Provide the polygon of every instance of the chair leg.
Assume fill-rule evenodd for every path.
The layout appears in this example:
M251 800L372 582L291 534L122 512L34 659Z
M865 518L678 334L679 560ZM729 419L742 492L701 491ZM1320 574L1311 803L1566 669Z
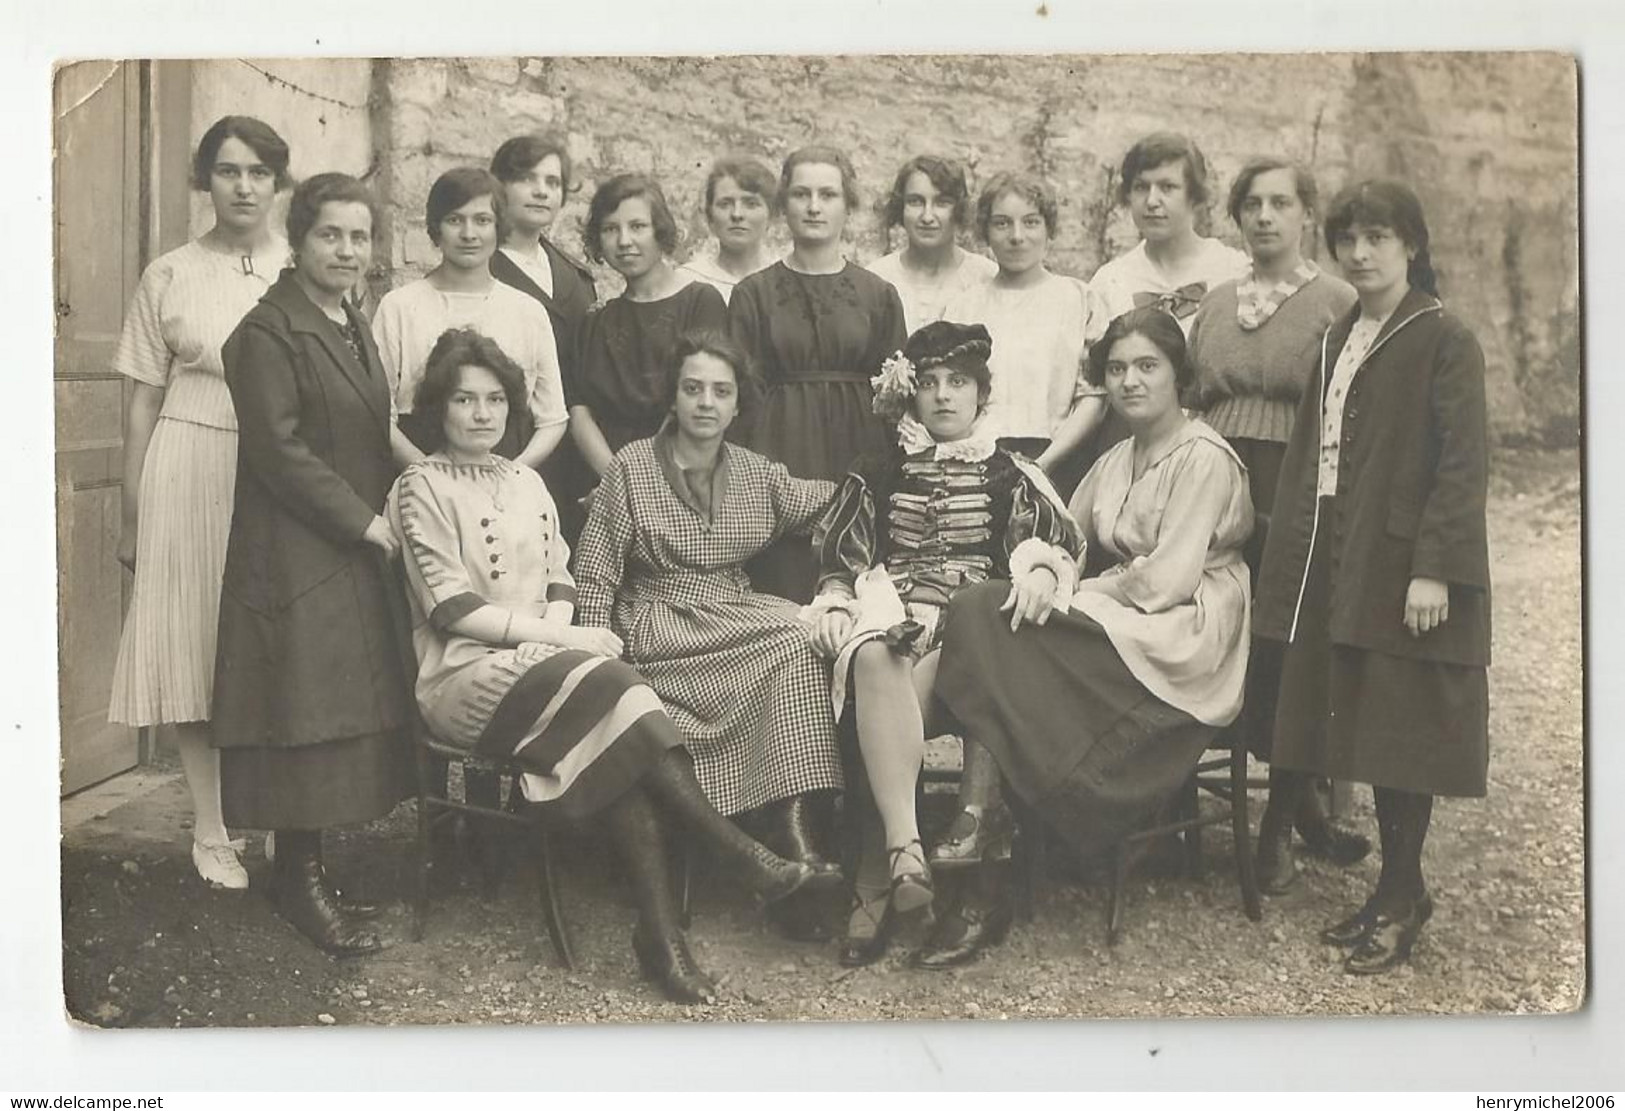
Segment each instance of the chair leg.
M539 896L546 924L554 950L563 968L573 972L576 968L566 925L557 896L557 886L552 864L551 842L546 829L538 825L536 831L535 855Z
M1203 852L1203 827L1195 826L1184 831L1182 838L1187 876L1199 880L1206 873ZM1195 773L1188 780L1184 789L1180 818L1184 820L1193 820L1199 816L1200 796Z
M1231 750L1231 806L1233 847L1246 917L1255 922L1262 919L1262 906L1255 868L1255 859L1250 830L1248 784L1248 754L1245 745L1237 743Z
M692 893L693 853L692 842L687 836L679 837L678 854L679 908L680 920L683 930L692 928Z
M1130 852L1126 842L1120 842L1113 850L1112 872L1108 897L1107 918L1107 942L1109 946L1115 946L1119 940L1121 927L1121 916Z
M432 801L430 792L431 780L428 754L420 749L415 754L415 765L418 783L416 848L417 852L412 934L413 941L421 941L424 935L431 864Z

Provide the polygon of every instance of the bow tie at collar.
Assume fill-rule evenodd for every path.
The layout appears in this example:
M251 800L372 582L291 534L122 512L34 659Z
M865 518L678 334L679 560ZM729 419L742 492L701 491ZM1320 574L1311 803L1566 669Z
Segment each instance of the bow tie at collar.
M1207 283L1198 281L1187 284L1167 293L1135 292L1132 297L1135 308L1156 307L1180 320L1193 315L1207 291Z

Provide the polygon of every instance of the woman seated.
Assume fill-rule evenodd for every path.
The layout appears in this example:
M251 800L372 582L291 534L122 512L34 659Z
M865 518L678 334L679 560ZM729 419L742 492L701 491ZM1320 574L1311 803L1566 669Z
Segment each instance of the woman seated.
M694 963L682 931L668 872L663 812L679 819L767 899L783 898L812 878L808 866L783 860L743 834L709 805L681 748L684 740L644 680L620 660L622 641L606 628L574 625L574 588L552 498L536 472L493 454L510 414L526 404L524 374L493 342L469 328L445 332L429 355L414 401L430 432L430 454L401 474L388 498L388 517L404 548L419 670L415 694L425 721L437 738L476 753L520 762L524 797L549 815L571 820L599 815L627 862L640 913L632 944L642 968L674 1001L699 1002L714 996L715 984Z
M825 663L812 649L794 603L752 591L742 564L782 536L810 533L835 491L829 481L796 479L783 466L723 439L731 423L754 402L760 387L743 351L722 332L697 332L678 338L667 371L667 396L672 418L657 435L624 446L605 469L576 557L583 622L612 629L625 640L626 656L654 688L686 739L699 781L717 811L731 815L771 805L776 846L833 876L835 870L792 824L801 808L793 804L809 792L833 792L843 784Z
M1113 844L1156 810L1188 777L1215 729L1233 722L1241 706L1248 644L1249 580L1241 550L1253 527L1253 509L1243 468L1224 439L1180 410L1179 392L1190 385L1184 338L1175 317L1148 307L1117 318L1091 353L1088 368L1132 433L1100 459L1081 483L1070 505L1088 543L1111 566L1073 585L1067 564L1056 561L1032 573L1025 591L990 582L959 594L950 610L935 692L961 725L967 740L961 816L932 857L936 868L978 866L958 908L945 916L916 962L929 969L959 964L1002 937L1011 919L1006 870L999 861L998 778L1042 821L1085 856Z
M931 903L934 893L916 823L915 790L924 750L925 716L939 658L940 620L950 599L965 587L993 579L1013 579L1017 596L1036 606L1041 591L1029 584L1033 563L1068 562L1078 533L1058 494L1035 465L996 446L984 416L991 389L989 332L982 325L933 322L916 332L875 381L877 411L900 424L897 445L888 455L863 459L846 480L814 537L823 568L819 595L808 609L813 645L835 659L834 699L837 715L853 696L860 753L879 819L849 790L846 821L861 823L863 840L842 962L857 966L878 960L898 919ZM1046 603L1055 581L1040 570L1037 580Z

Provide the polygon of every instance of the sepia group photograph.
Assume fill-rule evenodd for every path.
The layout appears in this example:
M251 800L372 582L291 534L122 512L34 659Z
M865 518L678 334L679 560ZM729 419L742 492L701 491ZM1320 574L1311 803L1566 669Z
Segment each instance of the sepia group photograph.
M1583 262L1582 54L1550 38L1520 49L1429 37L1398 45L1183 49L923 44L846 32L830 50L558 49L352 50L74 52L50 65L51 553L54 557L54 732L16 738L54 753L58 796L45 869L60 904L60 1012L43 1016L103 1045L161 1030L464 1028L724 1031L788 1023L997 1040L1001 1031L1157 1030L1165 1020L1330 1020L1354 1038L1525 1020L1569 1030L1597 1005L1594 878L1608 847L1589 840L1587 654L1587 427ZM1259 1024L1182 1024L1260 1041Z

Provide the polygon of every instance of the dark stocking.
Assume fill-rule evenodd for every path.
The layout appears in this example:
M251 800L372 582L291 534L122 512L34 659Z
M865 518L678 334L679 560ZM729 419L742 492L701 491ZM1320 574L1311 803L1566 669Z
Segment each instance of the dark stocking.
M1381 868L1375 898L1379 907L1397 915L1425 894L1421 857L1431 818L1433 795L1376 786L1373 791L1382 853Z
M977 807L985 809L997 801L1000 772L997 762L987 749L966 737L963 742L963 768L959 794L960 807Z
M1308 774L1271 765L1269 772L1269 792L1266 808L1260 820L1259 844L1271 844L1281 835L1283 830L1291 826L1305 804L1304 797L1315 795L1310 787Z

